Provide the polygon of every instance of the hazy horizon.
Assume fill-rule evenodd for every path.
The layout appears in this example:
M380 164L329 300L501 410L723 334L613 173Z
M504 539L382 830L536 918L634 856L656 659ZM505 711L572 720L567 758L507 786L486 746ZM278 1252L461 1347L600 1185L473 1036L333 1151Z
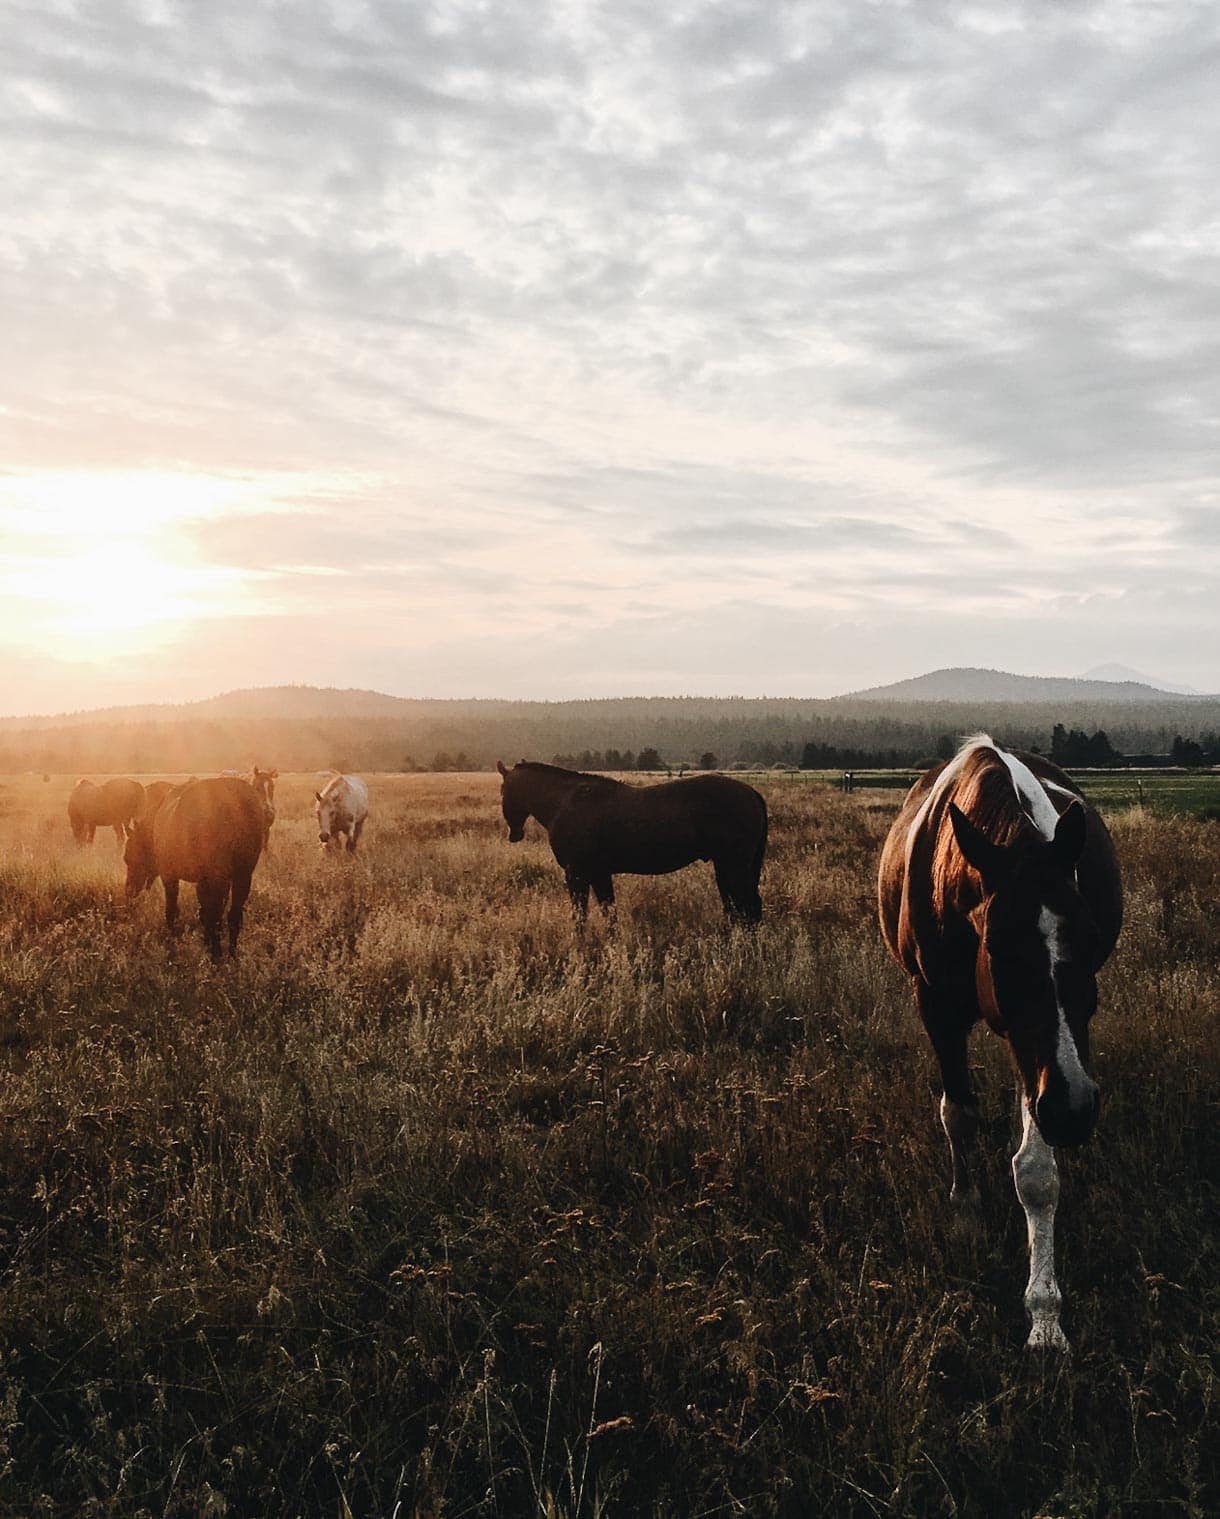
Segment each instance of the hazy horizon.
M536 699L749 693L822 698L956 665L1064 676L1114 661L1205 692L1220 688L1215 165L1218 135L1212 75L1220 17L1202 3L1152 10L1115 0L1052 10L957 2L905 8L544 3L322 6L308 11L226 3L179 13L151 2L42 12L0 1L11 39L0 93L7 171L0 282L8 339L0 359L1 705L10 716L194 699L237 688L300 683L427 697Z

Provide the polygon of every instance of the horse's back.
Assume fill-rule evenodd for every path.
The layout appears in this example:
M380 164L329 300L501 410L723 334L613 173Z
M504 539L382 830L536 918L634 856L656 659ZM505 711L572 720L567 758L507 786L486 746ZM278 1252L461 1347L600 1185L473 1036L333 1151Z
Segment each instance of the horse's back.
M102 785L99 794L100 807L107 822L121 822L133 819L141 812L144 796L144 788L140 782L129 778L113 778Z
M766 801L747 784L722 775L704 775L641 787L595 781L577 788L548 830L556 856L564 865L578 862L607 873L665 874L700 860L756 859L765 846L767 823Z
M321 800L340 806L353 822L366 818L369 808L369 795L367 785L361 777L355 775L335 774L320 793Z
M252 871L262 850L265 816L261 801L247 781L223 776L189 783L164 799L153 818L153 835L159 875L192 881L213 877L229 879L235 874Z

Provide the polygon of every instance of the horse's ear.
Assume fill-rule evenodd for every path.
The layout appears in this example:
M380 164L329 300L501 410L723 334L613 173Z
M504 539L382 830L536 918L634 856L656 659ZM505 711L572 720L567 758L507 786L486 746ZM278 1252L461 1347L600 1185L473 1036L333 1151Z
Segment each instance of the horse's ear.
M990 840L954 803L950 802L949 812L955 838L963 857L981 876L985 885L993 887L1004 871L1005 851Z
M278 769L274 769L269 772L271 780L278 778Z
M508 773L507 769L502 759L497 759L497 769L502 777L506 777Z
M1078 800L1073 800L1058 820L1053 837L1051 848L1057 860L1066 868L1073 868L1079 859L1085 846L1087 831L1087 819L1084 808Z

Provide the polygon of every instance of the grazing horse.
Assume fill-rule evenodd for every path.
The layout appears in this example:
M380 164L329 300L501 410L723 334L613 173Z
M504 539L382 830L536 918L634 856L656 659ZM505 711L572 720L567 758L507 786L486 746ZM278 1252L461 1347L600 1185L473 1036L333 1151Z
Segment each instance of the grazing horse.
M264 841L263 846L265 852L269 852L269 839L271 827L276 817L274 802L275 781L278 777L278 769L262 770L256 764L251 771L250 784L261 799L265 817Z
M624 873L652 875L673 872L697 861L712 861L723 906L729 919L755 925L763 912L758 886L767 840L767 807L761 795L745 783L715 773L638 788L608 777L576 772L541 763L521 761L510 770L500 760L496 765L502 778L502 811L509 828L509 842L520 842L530 815L546 829L555 858L562 868L577 918L585 918L590 888L604 910L614 905L613 874Z
M252 876L263 846L265 818L260 799L246 781L225 776L191 781L167 790L156 808L144 811L128 839L125 857L127 867L126 896L131 901L159 876L164 886L166 927L173 934L177 927L179 881L195 882L206 947L215 961L221 956L220 923L228 900L229 953L235 955Z
M369 803L367 785L359 777L334 774L321 791L315 791L315 812L317 816L320 842L325 848L333 841L339 844L345 836L347 852L354 853L368 815Z
M968 1166L968 1147L979 1125L967 1056L967 1035L980 1016L1006 1042L1018 1081L1024 1131L1012 1164L1016 1191L1026 1215L1031 1267L1024 1299L1031 1325L1027 1348L1069 1349L1059 1321L1061 1297L1054 1270L1054 1219L1059 1187L1054 1146L1080 1146L1093 1132L1099 1112L1099 1089L1088 1074L1088 1023L1097 1006L1096 974L1115 946L1122 920L1122 885L1112 842L1102 821L1062 770L1035 755L1009 753L984 734L967 740L952 760L925 773L908 794L884 845L878 877L881 930L892 955L912 978L919 1010L938 1060L943 1086L940 1114L951 1152L953 1201L970 1208L978 1200Z
M119 847L123 847L128 831L134 823L143 803L144 789L138 781L115 777L99 787L87 779L79 780L70 795L68 803L68 816L74 839L78 845L92 845L97 827L113 826Z

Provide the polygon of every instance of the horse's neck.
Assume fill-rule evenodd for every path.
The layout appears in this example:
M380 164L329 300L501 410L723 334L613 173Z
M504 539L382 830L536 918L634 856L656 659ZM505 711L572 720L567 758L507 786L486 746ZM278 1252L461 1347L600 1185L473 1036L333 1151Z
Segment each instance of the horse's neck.
M536 777L530 800L530 806L533 816L544 828L548 828L555 814L575 785L579 783L581 777L541 773Z

